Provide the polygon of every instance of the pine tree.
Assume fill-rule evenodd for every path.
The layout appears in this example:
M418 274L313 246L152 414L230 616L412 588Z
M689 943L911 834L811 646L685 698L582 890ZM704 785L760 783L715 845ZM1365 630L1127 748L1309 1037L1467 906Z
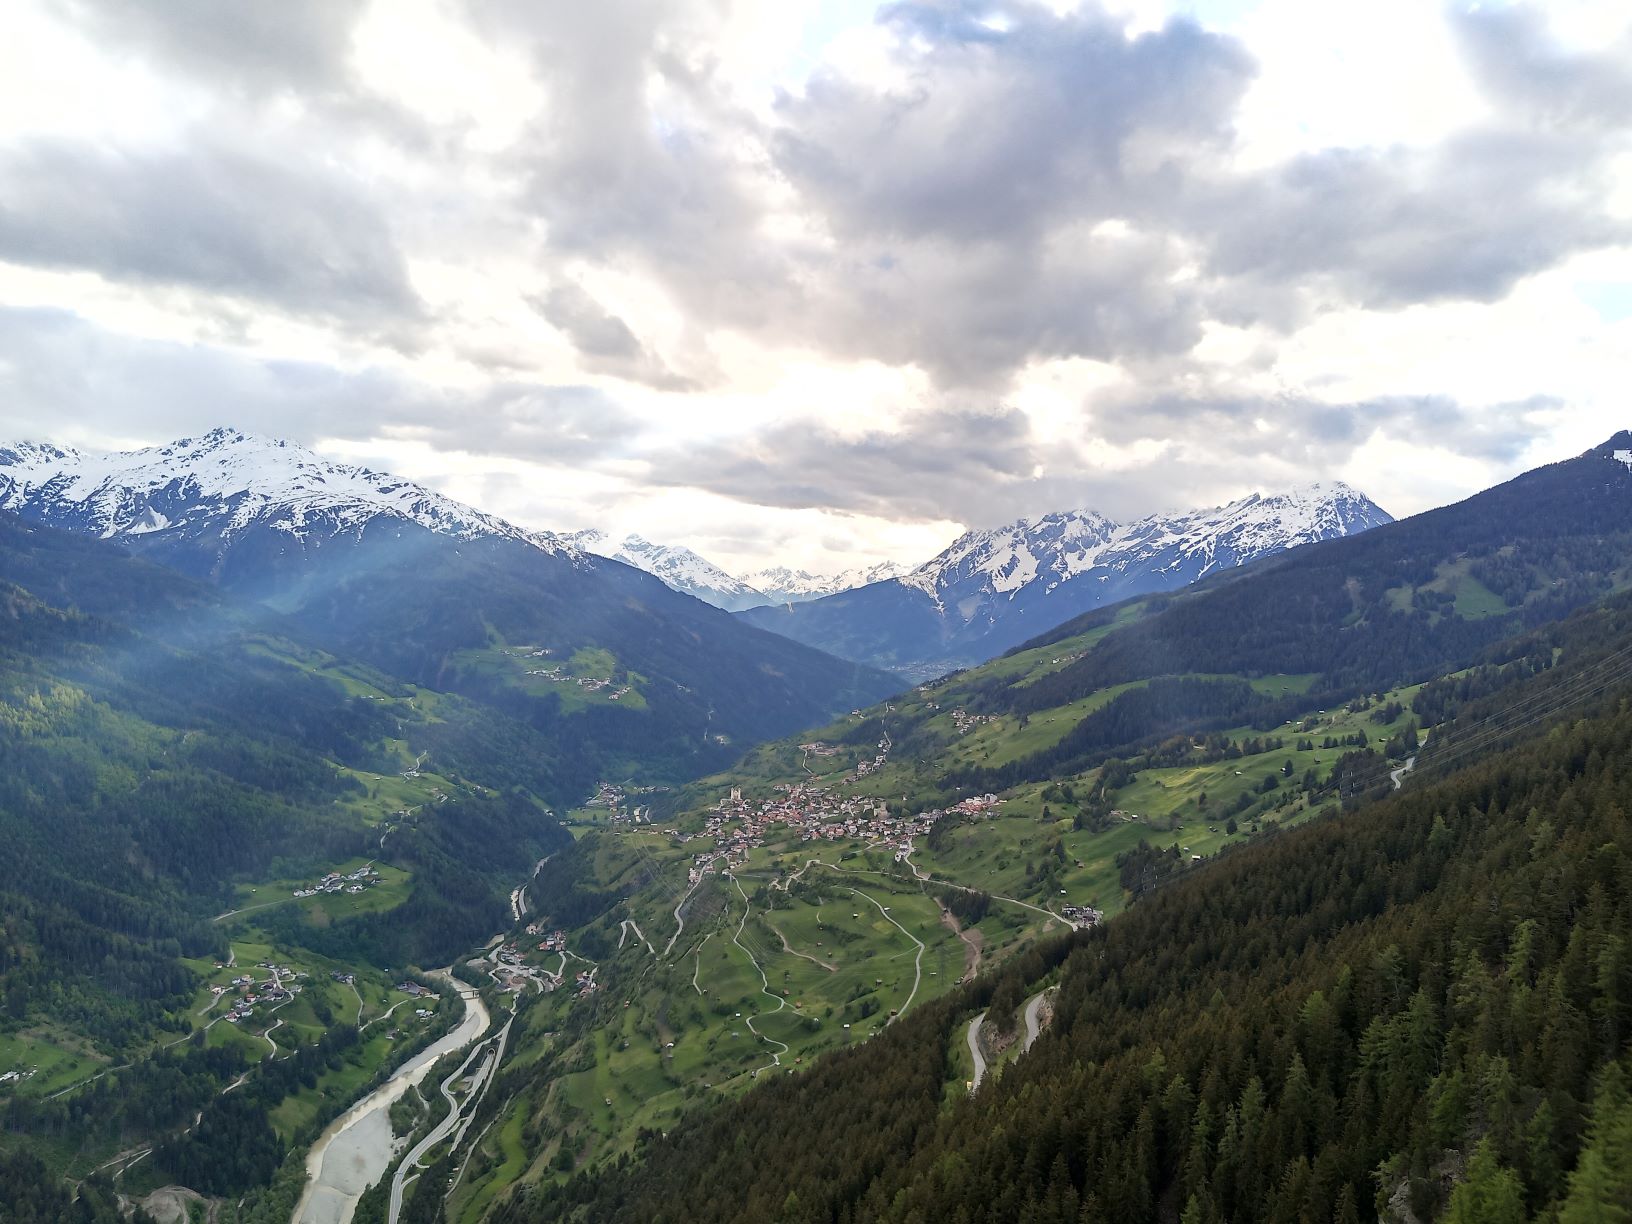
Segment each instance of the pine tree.
M1525 1224L1527 1218L1520 1181L1515 1173L1499 1164L1493 1144L1488 1138L1480 1141L1469 1165L1466 1178L1453 1192L1444 1217L1445 1224Z

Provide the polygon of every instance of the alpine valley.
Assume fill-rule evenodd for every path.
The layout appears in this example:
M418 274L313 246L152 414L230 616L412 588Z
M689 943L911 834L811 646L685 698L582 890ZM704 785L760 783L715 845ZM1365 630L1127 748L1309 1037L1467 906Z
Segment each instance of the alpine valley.
M229 429L143 451L94 457L39 444L0 449L0 1001L0 1202L17 1220L410 1221L1249 1221L1610 1220L1632 1194L1632 433L1449 506L1395 521L1357 491L1332 483L1124 525L1079 511L968 534L927 565L819 596L809 575L767 572L740 581L681 549L526 531L407 482ZM733 616L712 602L776 601Z

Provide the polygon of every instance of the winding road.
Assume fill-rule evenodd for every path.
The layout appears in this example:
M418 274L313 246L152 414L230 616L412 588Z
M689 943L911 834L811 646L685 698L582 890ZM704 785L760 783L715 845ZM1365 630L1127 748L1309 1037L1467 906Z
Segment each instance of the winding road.
M410 1151L393 1172L388 1211L388 1224L397 1224L401 1214L405 1189L410 1179L418 1174L420 1160L458 1127L453 1146L456 1150L466 1131L502 1057L514 1016L494 1038L476 1044L455 1070L442 1081L440 1090L449 1107L448 1112ZM473 1077L473 1085L463 1104L453 1094L452 1085L465 1075L467 1068L485 1050L487 1055Z
M914 968L915 976L913 988L905 1002L886 1023L892 1023L904 1015L913 1001L921 982L921 962L926 945L895 919L876 899L855 889L849 891L875 905L885 918L905 934L917 947Z
M746 954L762 982L762 993L776 1001L777 1007L759 1017L778 1013L786 1008L786 1000L770 991L767 978L761 965L740 938L751 911L751 904L739 881L733 875L732 880L745 904L744 913L732 941ZM751 1075L754 1079L764 1070L780 1066L780 1055L791 1048L786 1044L760 1033L754 1023L756 1017L747 1017L745 1023L749 1030L762 1042L779 1047L778 1051L773 1051L771 1063L754 1070Z
M793 956L805 959L831 973L837 972L837 966L808 954L793 948L782 931L767 919L765 924L778 936L784 951Z
M977 1091L987 1071L987 1065L979 1045L979 1030L986 1017L986 1012L982 1011L971 1020L967 1028L966 1039L974 1064L974 1076L970 1085L971 1094Z
M1398 790L1402 787L1404 775L1412 770L1415 766L1417 758L1414 754L1409 757L1401 767L1391 770L1389 775L1394 790Z
M1040 1010L1049 992L1045 990L1029 999L1024 1009L1025 1035L1022 1046L1022 1051L1028 1051L1039 1035L1041 1027Z
M469 988L444 970L430 975L456 987L466 1012L457 1028L405 1062L388 1080L336 1119L307 1153L306 1165L308 1180L293 1218L296 1224L347 1224L362 1193L390 1169L393 1140L388 1116L391 1104L426 1077L436 1060L473 1042L488 1026L491 1018L480 998L464 993Z
M667 959L684 928L684 919L681 912L685 905L702 881L699 879L698 883L691 886L682 897L673 910L673 914L677 923L677 928L661 955L661 959Z

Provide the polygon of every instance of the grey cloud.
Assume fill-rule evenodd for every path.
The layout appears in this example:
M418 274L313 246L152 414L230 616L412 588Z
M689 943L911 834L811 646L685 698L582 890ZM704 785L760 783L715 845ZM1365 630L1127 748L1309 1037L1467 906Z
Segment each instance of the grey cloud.
M748 438L678 448L651 456L650 482L663 485L697 487L751 504L793 508L816 508L888 517L896 520L962 518L1014 483L1028 480L1038 459L1027 418L1015 409L992 411L946 411L914 417L898 432L875 431L851 438L811 424L785 423Z
M616 403L594 388L501 382L471 393L426 388L375 369L351 372L309 363L259 361L209 346L138 340L111 334L64 312L0 308L0 402L6 403L10 437L62 439L64 429L77 435L164 440L227 424L308 444L326 438L351 440L414 439L444 450L586 467L626 452L638 423Z
M622 318L610 312L581 286L567 281L544 293L527 297L527 303L547 321L570 339L590 370L627 379L660 389L679 390L689 389L693 384L675 373L642 343Z
M992 387L1029 359L1080 356L1108 361L1186 351L1202 337L1203 305L1195 286L1177 277L1184 252L1164 236L1148 234L1109 235L1067 232L1035 245L923 243L897 246L898 261L886 263L853 255L827 270L829 298L784 333L789 340L814 340L837 355L925 366L945 385L968 388Z
M1458 135L1435 149L1331 150L1301 157L1267 174L1198 190L1187 203L1186 224L1205 236L1211 251L1209 273L1224 280L1216 292L1235 297L1237 310L1259 293L1310 291L1318 298L1383 309L1446 299L1495 300L1505 295L1518 280L1574 254L1632 238L1632 226L1605 211L1608 163L1594 143L1565 136L1485 129Z
M664 5L608 4L568 22L556 6L480 5L486 20L528 39L553 99L528 147L529 203L544 218L556 249L630 262L655 275L695 319L841 357L921 365L944 386L995 392L1026 361L1076 355L1120 362L1186 353L1208 318L1288 330L1332 304L1387 308L1451 299L1497 300L1526 275L1628 236L1625 223L1605 212L1606 176L1621 92L1632 78L1618 52L1593 59L1566 126L1541 124L1583 64L1547 51L1544 29L1511 21L1463 21L1462 36L1486 62L1490 89L1521 77L1530 103L1500 106L1492 123L1430 148L1331 150L1251 173L1232 170L1235 110L1255 71L1241 44L1180 19L1135 38L1092 4L1061 15L1037 3L952 0L885 8L905 85L881 86L824 74L778 104L774 128L764 132L723 104L706 56L707 26ZM736 145L767 148L779 176L834 240L830 247L764 236L765 195ZM579 318L577 339L589 350L631 344L608 320ZM665 82L667 104L654 110L652 77Z
M1329 150L1252 172L1230 168L1235 108L1255 69L1239 44L1180 20L1133 39L1093 5L1061 16L1033 3L896 4L882 17L903 35L896 56L908 84L886 88L819 76L803 97L783 100L774 148L779 167L841 239L839 256L808 263L809 301L796 325L838 353L920 363L951 385L996 384L1030 358L1076 355L1117 360L1184 354L1197 340L1203 318L1289 330L1331 304L1387 309L1449 299L1495 301L1525 277L1577 253L1628 240L1632 227L1608 211L1610 156L1624 148L1632 75L1628 46L1587 57L1559 53L1536 17L1511 13L1452 18L1495 99L1496 118L1433 147ZM1111 240L1096 224L1126 222L1133 237Z
M1105 440L1122 447L1153 441L1171 444L1173 456L1202 455L1225 469L1258 469L1266 462L1293 471L1321 472L1339 468L1379 430L1397 438L1416 438L1499 468L1517 464L1538 433L1534 418L1561 405L1558 400L1544 396L1484 405L1469 405L1442 394L1384 396L1366 400L1330 402L1299 394L1269 395L1217 385L1145 392L1133 391L1102 398L1090 411L1091 430ZM1198 372L1192 382L1206 382Z
M1556 131L1565 127L1599 132L1632 123L1632 32L1624 33L1618 42L1597 51L1568 51L1553 40L1542 16L1532 7L1513 5L1452 10L1449 17L1465 58L1492 103L1514 118Z
M804 97L783 99L773 149L778 166L839 239L835 254L806 254L800 268L807 295L798 312L765 324L787 336L808 335L839 354L923 365L946 385L993 388L1029 359L1070 356L1104 359L1187 350L1201 337L1202 300L1180 274L1193 257L1186 244L1144 219L1171 193L1187 159L1216 155L1228 144L1230 113L1252 76L1252 64L1238 46L1182 20L1129 40L1118 23L1092 6L1061 16L1032 3L980 4L896 4L883 15L899 34L908 86L888 89L827 75L813 79Z
M165 0L161 3L126 3L121 0L57 0L55 6L65 17L96 33L101 42L125 45L168 66L228 88L254 94L337 90L346 86L352 31L368 0L279 0L275 3L222 3L218 0Z
M1298 295L1311 309L1333 303L1385 309L1450 299L1490 302L1505 296L1517 282L1577 254L1632 240L1632 224L1609 208L1615 156L1632 149L1632 35L1599 52L1566 52L1532 7L1451 10L1447 19L1493 114L1433 146L1324 150L1256 174L1192 178L1173 204L1173 224L1206 246L1220 316L1290 325L1301 317L1285 300Z
M206 145L169 153L126 152L55 142L38 142L0 151L0 258L27 265L90 270L114 279L186 287L269 305L299 314L359 321L390 330L414 322L421 309L381 208L357 183L307 167L296 170L272 160Z
M528 53L548 97L542 113L515 154L514 168L523 179L522 207L544 222L553 254L637 265L680 294L698 317L725 323L760 322L770 303L787 304L792 295L785 253L755 235L763 214L763 169L756 157L758 134L755 122L729 102L729 84L718 79L711 43L727 10L717 5L688 6L639 0L608 0L588 6L573 0L466 0L466 9L487 36Z
M1227 146L1232 112L1254 73L1252 63L1237 44L1182 19L1129 40L1120 23L1091 5L1061 16L1035 3L896 4L882 18L900 32L909 86L890 90L827 75L815 78L803 98L784 98L779 109L784 125L774 144L778 164L841 234L918 238L927 234L1018 243L1039 237L1051 224L1127 216L1167 186L1172 175L1203 149ZM996 18L1007 23L1001 34L986 24Z

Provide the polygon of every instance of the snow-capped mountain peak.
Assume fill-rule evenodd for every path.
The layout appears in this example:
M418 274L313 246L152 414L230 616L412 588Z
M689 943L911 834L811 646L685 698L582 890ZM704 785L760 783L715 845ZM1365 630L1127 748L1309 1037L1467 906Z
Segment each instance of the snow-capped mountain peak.
M923 677L982 661L1089 610L1135 596L1178 589L1209 574L1297 546L1361 531L1392 521L1388 515L1359 492L1339 482L1321 482L1269 495L1254 493L1222 506L1119 523L1094 510L1079 509L1027 518L995 528L967 531L933 559L892 581L875 583L841 599L828 598L744 613L750 622L833 652Z
M626 535L621 542L614 544L606 533L595 529L587 529L564 538L584 551L612 558L650 573L671 587L729 611L755 606L767 602L761 592L685 546L656 544L637 534Z
M794 603L807 601L902 576L908 569L893 561L887 561L868 566L855 567L830 575L814 574L809 571L782 566L770 567L745 576L744 580L764 593L768 603Z
M1122 525L1089 508L1024 519L996 528L966 532L942 553L901 578L903 584L922 591L944 607L955 603L969 610L972 597L1011 598L1038 585L1046 592L1088 574L1103 582L1149 567L1165 572L1183 571L1189 582L1219 568L1236 565L1268 553L1362 530L1393 520L1380 507L1342 481L1308 483L1275 495L1254 493L1225 505L1177 514L1157 514Z
M401 478L325 458L296 444L219 427L201 436L132 451L92 454L29 442L0 449L0 507L41 522L110 538L169 532L213 535L225 543L255 527L270 528L296 541L360 532L379 521L415 524L430 531L459 538L508 537L548 552L577 554L551 533L528 531Z

